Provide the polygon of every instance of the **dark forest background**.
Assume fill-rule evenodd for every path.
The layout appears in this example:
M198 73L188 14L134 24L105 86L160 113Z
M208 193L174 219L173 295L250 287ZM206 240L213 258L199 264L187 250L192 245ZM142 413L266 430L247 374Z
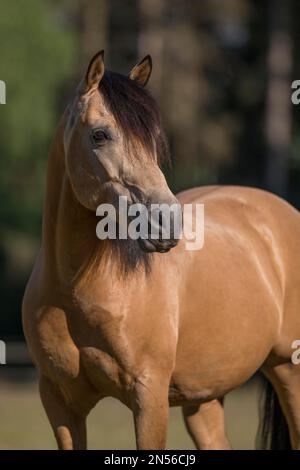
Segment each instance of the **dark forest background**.
M173 171L169 173L168 180L174 192L194 185L215 184L238 184L266 188L282 196L300 209L300 108L291 103L291 82L300 78L300 3L293 0L82 0L0 0L0 79L7 83L7 105L0 105L0 293L1 299L0 338L12 340L21 338L20 306L25 284L39 245L48 148L58 119L71 96L92 55L104 47L107 67L126 74L139 59L150 53L155 67L149 86L160 105L173 156Z

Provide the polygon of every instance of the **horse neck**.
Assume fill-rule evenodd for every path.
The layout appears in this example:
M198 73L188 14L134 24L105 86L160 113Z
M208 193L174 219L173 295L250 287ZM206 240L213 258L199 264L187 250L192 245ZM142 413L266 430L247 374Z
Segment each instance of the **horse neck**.
M44 208L43 231L42 239L43 253L45 260L44 266L49 271L48 274L65 278L65 282L70 282L74 278L98 256L98 259L104 245L96 238L96 224L97 222L95 214L82 206L77 200L72 190L69 178L66 172L63 139L63 132L65 121L65 114L58 127L49 155L47 184L46 197Z

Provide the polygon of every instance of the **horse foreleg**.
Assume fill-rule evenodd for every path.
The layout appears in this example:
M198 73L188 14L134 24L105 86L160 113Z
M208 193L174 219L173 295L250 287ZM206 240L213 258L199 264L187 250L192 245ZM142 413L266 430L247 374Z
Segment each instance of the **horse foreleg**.
M187 405L182 408L184 419L187 429L194 442L197 449L204 450L227 450L231 449L230 444L225 432L224 411L222 400L213 400L210 402L204 403L200 405Z
M169 383L164 379L160 380L149 375L146 379L142 379L137 382L134 392L133 405L133 409L135 428L137 449L142 450L154 450L165 449L167 433L169 406L168 399Z
M63 398L53 384L46 377L41 377L40 382L40 394L43 405L54 432L59 449L64 450L82 450L86 449L86 418L75 414L66 404Z

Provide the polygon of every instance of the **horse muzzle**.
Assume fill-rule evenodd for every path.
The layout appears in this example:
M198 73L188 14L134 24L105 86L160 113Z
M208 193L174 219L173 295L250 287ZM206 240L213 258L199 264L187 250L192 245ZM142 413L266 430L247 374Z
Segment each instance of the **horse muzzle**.
M175 207L175 211L168 213L167 222L166 221L159 211L150 218L148 225L148 237L146 238L140 237L138 241L142 250L149 252L155 252L164 253L175 247L178 243L181 235L182 227L181 225L182 221L181 207L178 203Z

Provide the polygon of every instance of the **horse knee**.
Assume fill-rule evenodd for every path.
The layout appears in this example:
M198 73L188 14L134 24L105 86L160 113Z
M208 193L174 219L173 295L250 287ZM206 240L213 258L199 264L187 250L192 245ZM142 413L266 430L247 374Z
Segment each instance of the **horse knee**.
M137 449L146 450L156 450L165 449L167 433L169 406L168 398L169 384L165 380L161 380L148 377L137 382L134 392L132 407L134 416Z
M59 449L64 450L74 450L72 449L82 450L86 449L86 416L76 414L66 403L63 397L59 392L51 381L44 377L41 377L40 382L40 394L43 405L53 430Z

